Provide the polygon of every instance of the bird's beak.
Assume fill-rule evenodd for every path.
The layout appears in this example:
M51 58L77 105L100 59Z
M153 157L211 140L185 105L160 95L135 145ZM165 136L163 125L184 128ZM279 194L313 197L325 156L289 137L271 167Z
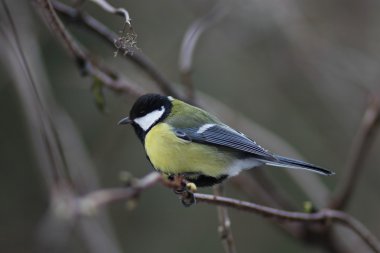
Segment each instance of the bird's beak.
M122 119L118 122L118 125L124 125L132 123L132 120L128 117L126 117Z

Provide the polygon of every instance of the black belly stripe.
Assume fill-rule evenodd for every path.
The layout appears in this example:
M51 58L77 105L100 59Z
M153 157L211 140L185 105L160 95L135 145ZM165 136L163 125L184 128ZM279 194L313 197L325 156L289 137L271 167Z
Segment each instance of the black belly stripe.
M198 187L206 187L221 183L223 181L229 176L227 175L222 175L218 177L214 177L201 174L199 175L192 175L187 176L185 175L186 180L187 180L193 183Z

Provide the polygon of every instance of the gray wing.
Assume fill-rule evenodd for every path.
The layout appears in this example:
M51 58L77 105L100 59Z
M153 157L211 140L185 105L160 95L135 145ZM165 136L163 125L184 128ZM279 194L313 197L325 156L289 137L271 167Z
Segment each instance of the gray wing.
M176 136L182 139L195 142L204 144L217 146L221 146L237 150L251 154L259 156L258 158L268 161L278 161L271 153L264 149L255 142L244 135L225 125L209 124L203 126L200 128L189 128L177 129L175 130Z
M244 152L255 156L265 163L269 165L283 167L287 168L304 169L316 172L325 175L332 175L335 173L328 170L312 164L297 160L272 154L247 137L243 134L236 131L225 125L207 124L199 128L183 128L175 129L176 136L185 140L204 144L208 145L221 146Z

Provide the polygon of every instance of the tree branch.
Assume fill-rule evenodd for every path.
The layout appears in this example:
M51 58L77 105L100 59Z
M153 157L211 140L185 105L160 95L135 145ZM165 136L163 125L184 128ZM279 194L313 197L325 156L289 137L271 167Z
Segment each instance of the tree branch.
M102 39L109 43L113 45L116 40L118 39L118 35L110 30L100 22L84 12L77 10L62 3L58 1L52 1L52 5L57 12L62 15L69 21L78 24L82 25L96 34ZM174 89L171 84L169 80L166 79L150 60L144 54L137 50L133 50L132 48L126 48L126 52L133 51L133 54L123 52L123 55L129 59L138 66L146 72L156 83L162 92L166 94L174 96L178 98L182 98L181 94ZM123 50L122 48L119 50Z
M280 221L309 222L319 222L327 225L331 222L336 222L345 225L353 231L375 252L380 252L380 243L376 237L360 222L351 216L344 212L330 209L325 209L315 213L290 212L256 204L254 203L243 201L225 197L216 196L205 194L195 193L194 196L198 203L205 203L225 206L244 211L256 213L268 218L273 218Z
M46 23L50 26L51 30L56 34L65 47L74 58L81 69L84 73L88 73L102 81L103 84L110 88L114 91L121 92L129 94L136 96L143 94L142 90L136 85L121 78L114 72L110 70L105 67L100 65L90 58L74 39L71 35L66 29L58 17L50 1L51 0L36 0L40 7L47 21Z
M159 182L163 180L161 176L158 172L152 172L136 182L133 186L125 188L114 188L99 190L95 191L84 196L79 198L78 201L81 212L86 213L92 213L96 208L115 202L123 200L136 198L142 191L155 185Z
M327 226L333 223L338 223L344 225L355 233L375 252L380 252L380 243L376 237L360 222L348 214L342 211L328 209L324 209L314 213L291 212L282 210L260 205L255 203L224 197L206 194L194 193L194 196L198 203L205 203L227 207L258 214L268 218L273 218L278 221L302 222L311 223L320 223ZM146 189L151 187L160 182L165 186L169 188L175 189L179 187L178 182L165 181L158 172L152 172L141 179L134 185L130 187L99 190L84 196L78 199L80 213L85 214L91 213L97 208L111 203L135 198Z
M370 149L374 134L376 133L380 120L380 100L378 96L371 94L367 108L363 116L360 126L352 144L351 150L349 154L344 174L347 175L338 187L335 195L329 203L329 207L333 209L344 209L346 206L354 190L360 174L365 157Z

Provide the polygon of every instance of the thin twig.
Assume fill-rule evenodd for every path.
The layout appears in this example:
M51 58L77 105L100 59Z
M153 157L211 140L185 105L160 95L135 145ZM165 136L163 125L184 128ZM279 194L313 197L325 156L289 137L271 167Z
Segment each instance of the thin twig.
M380 252L380 243L376 237L360 222L351 216L344 212L330 209L325 209L315 213L290 212L260 205L253 203L230 198L210 195L206 194L195 193L194 196L198 203L205 203L226 206L244 211L257 213L265 217L275 218L276 220L283 221L310 222L319 222L324 223L327 225L332 222L336 222L345 225L353 231L375 252Z
M363 162L371 146L373 140L373 136L378 128L380 121L380 100L378 96L371 94L367 108L364 114L359 128L352 145L345 168L345 172L346 176L338 187L335 195L329 203L329 207L333 209L345 209L358 181L359 175L362 170Z
M179 54L179 69L181 74L181 78L182 82L185 86L186 93L186 97L188 101L193 102L194 98L194 87L191 76L193 67L193 61L195 48L198 42L201 35L209 28L223 17L226 12L226 8L224 3L219 3L210 10L206 15L199 18L194 21L188 28L183 38Z
M238 189L248 197L250 201L252 201L260 203L280 209L295 210L294 205L287 199L277 193L272 191L268 191L268 187L264 188L262 183L255 177L256 173L255 171L254 176L246 175L249 173L241 173L240 175L230 178L229 182L233 184L236 189ZM305 228L304 226L300 226L301 224L290 223L278 224L277 225L296 238L303 239Z
M91 212L97 208L117 201L129 199L137 197L142 191L153 186L162 180L162 178L160 174L156 172L152 172L136 182L133 186L125 188L118 188L98 190L79 198L78 201L81 212Z
M96 34L101 38L110 44L114 46L114 42L118 39L118 35L110 30L103 24L94 18L83 11L79 11L62 3L58 1L52 1L53 6L56 11L60 14L64 16L67 20L83 26ZM142 69L155 81L157 85L163 93L179 98L182 98L181 94L177 90L173 88L170 81L164 77L161 73L149 58L145 56L142 52L137 50L132 54L126 54L123 51L123 55L129 59L138 66ZM126 48L127 51L133 50L133 48Z
M232 233L230 216L229 217L227 208L222 206L217 206L217 210L219 223L218 230L223 245L226 253L236 253L236 247L234 238ZM217 196L222 196L223 194L223 186L224 185L220 184L213 187L214 193Z
M59 18L56 13L50 1L51 0L36 0L40 7L43 13L47 20L48 25L52 28L51 30L55 33L79 65L81 69L102 81L103 84L108 87L115 91L130 94L136 96L138 96L144 93L138 86L119 77L116 73L105 67L100 65L91 59L73 38L69 32L68 32Z
M116 8L104 0L89 0L95 3L99 6L104 10L110 13L117 14L123 16L125 20L125 24L126 22L130 27L131 25L131 21L130 16L127 10L123 8Z

